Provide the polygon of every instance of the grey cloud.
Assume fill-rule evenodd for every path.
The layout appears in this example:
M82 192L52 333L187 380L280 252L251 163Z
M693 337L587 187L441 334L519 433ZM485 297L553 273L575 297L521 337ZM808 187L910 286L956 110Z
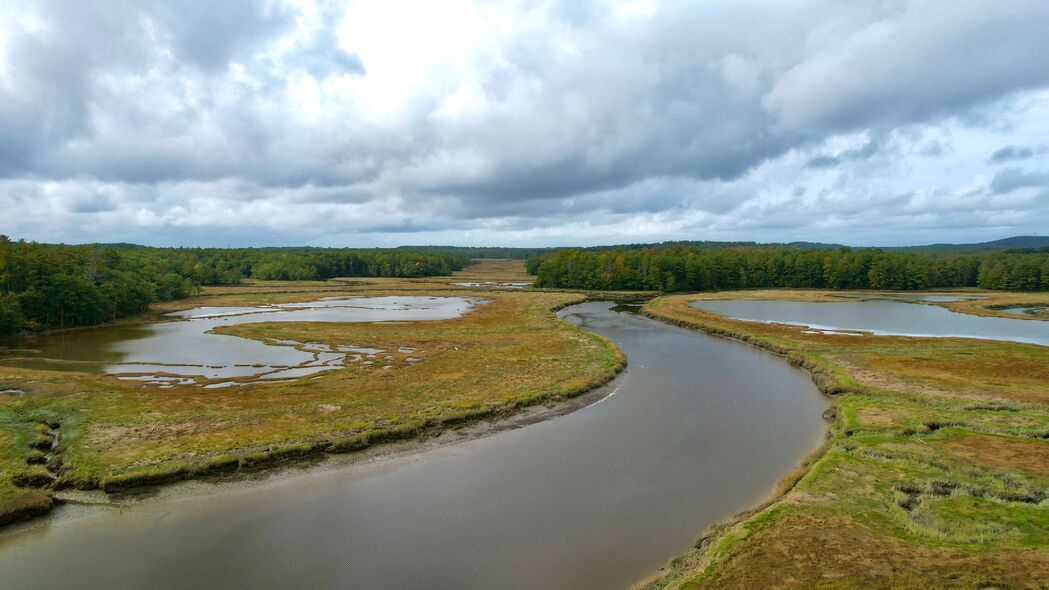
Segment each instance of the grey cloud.
M252 0L223 0L219 2L208 0L181 0L176 3L153 2L135 3L147 12L146 17L158 26L161 34L169 37L171 46L181 60L212 71L225 69L230 61L250 52L258 44L265 43L280 34L286 32L294 15L288 8L274 2L263 2Z
M805 165L806 168L831 168L836 166L841 163L840 157L823 155L810 159Z
M835 167L843 162L869 159L878 152L881 142L871 139L858 148L843 151L836 155L823 155L817 156L809 160L805 165L806 168L830 168Z
M942 143L938 141L931 141L919 148L919 154L929 157L939 157L945 154L948 148Z
M964 164L966 142L943 138L1011 120L1014 126L1045 133L1017 99L1049 84L1049 4L1042 2L957 3L949 10L930 2L841 3L828 0L733 3L666 2L651 15L615 16L613 9L583 2L557 2L516 16L517 5L486 1L485 10L500 12L508 29L441 59L404 89L400 106L375 114L356 101L368 84L391 74L341 46L337 31L348 4L323 1L308 19L291 2L253 2L33 2L24 0L0 15L4 44L0 69L0 202L25 215L17 230L47 234L109 230L212 242L207 231L225 231L239 223L256 224L260 239L298 241L348 239L359 233L437 235L452 228L547 232L584 220L596 227L618 227L639 218L668 231L722 231L726 228L807 227L821 219L867 223L873 215L919 215L948 224L990 218L937 215L928 184L971 185L996 172ZM1006 168L984 189L987 209L1016 207L1011 191L1045 185L1044 173ZM997 139L976 155L982 166L1023 159L1041 167L1043 153L1021 138ZM914 155L938 156L943 168L909 177ZM65 213L51 217L24 196L32 191ZM424 61L434 49L412 39L401 50ZM45 191L44 184L68 187L68 195ZM880 188L869 195L856 187L872 183ZM78 215L92 215L88 230Z
M892 125L962 112L1013 91L1044 86L1049 80L1049 71L1042 56L1049 54L1049 4L1022 0L989 3L959 3L946 10L941 4L926 2L903 2L877 5L886 13L869 19L857 28L842 28L846 35L832 34L823 39L824 46L783 73L765 99L765 104L787 128L853 129L873 125Z
M1049 186L1049 171L1044 170L1038 171L1034 171L1015 168L1008 168L1000 171L996 174L990 184L991 191L996 194L1003 194L1024 188Z
M112 199L105 195L99 194L92 194L75 199L70 205L69 210L75 213L98 213L116 210L117 206Z
M993 162L1003 162L1028 159L1034 156L1035 152L1032 148L1028 147L1009 145L996 150L989 159Z

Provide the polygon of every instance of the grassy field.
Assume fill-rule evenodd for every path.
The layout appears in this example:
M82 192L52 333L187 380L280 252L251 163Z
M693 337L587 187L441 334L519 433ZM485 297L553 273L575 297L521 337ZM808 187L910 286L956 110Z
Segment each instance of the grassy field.
M808 463L785 480L771 502L707 531L693 551L675 561L664 576L647 584L647 588L1045 588L1049 580L1049 347L977 340L886 337L851 337L803 334L800 328L735 321L694 309L687 304L699 298L760 298L826 300L834 293L803 291L752 291L748 292L665 296L648 303L643 312L659 319L745 341L787 356L790 361L808 369L821 389L833 397L835 418L826 444ZM943 304L951 309L983 315L1001 315L998 306L1049 302L1048 294L985 294L989 299Z
M461 318L447 321L353 324L311 323L244 324L227 327L223 331L247 338L275 338L379 348L391 351L391 357L373 365L358 365L296 382L210 390L188 385L164 390L91 374L0 367L0 388L25 391L0 395L0 523L47 512L55 487L118 489L216 473L263 467L318 453L354 451L380 441L431 434L449 426L509 414L521 407L574 396L609 380L626 362L614 345L554 317L550 310L584 299L578 294L448 287L450 282L517 276L520 263L489 262L466 270L463 277L417 280L372 279L308 283L256 283L212 289L197 298L170 303L153 312L194 307L308 301L322 296L408 294L475 296L487 301Z

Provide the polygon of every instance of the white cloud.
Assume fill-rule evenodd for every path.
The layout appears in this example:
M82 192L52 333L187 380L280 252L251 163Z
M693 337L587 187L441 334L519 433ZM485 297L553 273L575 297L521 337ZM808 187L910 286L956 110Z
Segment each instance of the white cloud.
M102 7L80 2L21 2L0 11L0 208L0 233L51 241L131 241L161 244L207 244L596 243L674 239L809 240L888 244L980 238L1041 231L1049 218L1042 179L1049 167L1049 7L1043 2L1012 0L944 6L920 1L848 4L822 0L717 3L625 1L527 3L513 0L224 2L124 3Z

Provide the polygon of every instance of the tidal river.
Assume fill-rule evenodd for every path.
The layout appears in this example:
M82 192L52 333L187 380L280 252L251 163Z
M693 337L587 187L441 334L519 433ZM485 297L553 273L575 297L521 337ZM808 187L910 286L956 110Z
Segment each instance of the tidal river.
M777 357L739 343L673 327L598 301L566 308L558 315L615 342L629 357L629 368L601 401L560 417L480 438L340 468L305 470L240 485L192 484L189 491L113 508L64 506L51 519L0 532L0 583L5 588L427 588L528 589L625 587L651 575L673 557L686 551L708 525L763 501L778 480L819 444L827 426L820 416L827 405L806 374Z

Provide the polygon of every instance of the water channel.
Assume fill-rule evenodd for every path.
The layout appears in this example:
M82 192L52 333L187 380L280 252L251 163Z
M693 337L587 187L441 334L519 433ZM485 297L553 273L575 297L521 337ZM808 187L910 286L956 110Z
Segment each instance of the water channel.
M805 373L775 356L740 343L674 327L599 301L562 309L561 317L614 341L628 356L630 365L607 397L569 414L497 434L341 468L306 470L241 484L188 483L191 491L113 508L66 506L50 518L0 532L0 570L5 588L394 588L560 589L626 587L654 573L670 559L686 551L708 525L761 502L779 480L820 443L827 426L820 414L828 405Z

